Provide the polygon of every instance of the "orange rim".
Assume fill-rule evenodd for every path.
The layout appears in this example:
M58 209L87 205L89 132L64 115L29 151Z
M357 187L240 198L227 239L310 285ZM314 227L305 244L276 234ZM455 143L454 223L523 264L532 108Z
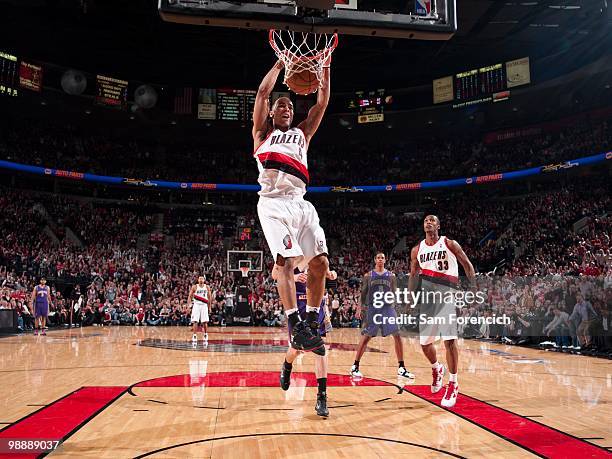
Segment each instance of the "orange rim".
M338 34L334 32L333 37L333 41L331 46L326 46L324 50L322 50L313 56L296 56L293 52L292 54L300 60L311 60L320 59L323 54L327 52L330 54L334 51L337 46L338 42ZM276 53L282 54L286 52L289 53L287 49L281 51L278 47L274 38L275 29L269 29L269 41L271 46Z

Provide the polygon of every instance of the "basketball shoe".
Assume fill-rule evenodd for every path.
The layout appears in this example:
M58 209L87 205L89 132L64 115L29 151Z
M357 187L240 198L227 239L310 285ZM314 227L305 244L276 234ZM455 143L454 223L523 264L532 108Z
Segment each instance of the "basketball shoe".
M399 367L397 371L398 376L400 376L405 378L414 379L415 377L415 375L409 371L404 367Z
M317 400L315 408L316 412L318 416L326 417L329 416L329 411L327 407L327 397L326 392L322 392L317 394Z
M290 385L291 368L287 368L284 363L283 363L280 374L280 385L283 390L286 391L289 389Z
M350 374L353 378L358 379L359 379L363 378L363 374L360 371L358 366L352 365L350 372Z
M439 392L443 385L443 377L445 373L445 369L443 365L439 364L437 368L432 368L432 378L431 393L435 393Z
M311 327L304 321L300 321L293 327L292 334L291 345L295 350L310 351L317 355L324 356L325 354L325 347L322 338L317 334L313 334Z
M457 400L459 387L457 382L450 381L447 386L445 394L441 401L441 405L448 408L453 407L456 403Z

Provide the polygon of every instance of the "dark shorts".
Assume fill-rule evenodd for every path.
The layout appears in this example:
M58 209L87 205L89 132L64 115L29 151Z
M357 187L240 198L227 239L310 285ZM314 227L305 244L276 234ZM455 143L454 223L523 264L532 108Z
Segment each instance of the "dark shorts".
M384 337L399 333L399 327L394 323L390 323L384 319L393 318L398 318L394 306L386 305L380 308L369 307L367 311L366 320L364 321L363 328L361 332L362 335L373 337L380 335Z
M40 303L36 303L35 306L35 317L46 317L48 316L49 308L48 304Z
M322 337L326 336L326 330L324 321L325 319L325 311L322 306L319 310L319 315L317 319L319 326L319 333ZM307 317L306 308L305 306L298 305L298 311L301 320L306 320ZM290 339L291 339L292 326L288 323L288 331Z

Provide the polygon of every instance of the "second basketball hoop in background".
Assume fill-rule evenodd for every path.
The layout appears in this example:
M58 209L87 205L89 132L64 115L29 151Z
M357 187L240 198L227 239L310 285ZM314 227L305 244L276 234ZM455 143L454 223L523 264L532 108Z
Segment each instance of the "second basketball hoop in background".
M322 83L323 69L331 64L331 56L338 43L338 36L334 33L320 33L300 32L272 29L269 33L270 44L278 58L283 62L285 70L283 82L287 85L290 90L299 95L307 95L316 92Z

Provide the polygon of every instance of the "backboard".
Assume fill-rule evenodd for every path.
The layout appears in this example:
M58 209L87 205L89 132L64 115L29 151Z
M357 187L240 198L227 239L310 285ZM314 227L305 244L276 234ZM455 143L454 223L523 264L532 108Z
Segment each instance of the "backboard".
M312 8L303 6L324 3L320 0L252 0L233 1L213 0L159 0L159 11L163 20L171 22L211 26L231 27L257 30L282 29L306 32L333 33L380 37L416 39L421 40L449 40L456 30L456 9L455 0L334 0L336 5L329 9Z
M250 271L261 272L263 265L263 251L257 251L227 250L227 263L226 267L228 272L240 272L240 266L248 266Z

